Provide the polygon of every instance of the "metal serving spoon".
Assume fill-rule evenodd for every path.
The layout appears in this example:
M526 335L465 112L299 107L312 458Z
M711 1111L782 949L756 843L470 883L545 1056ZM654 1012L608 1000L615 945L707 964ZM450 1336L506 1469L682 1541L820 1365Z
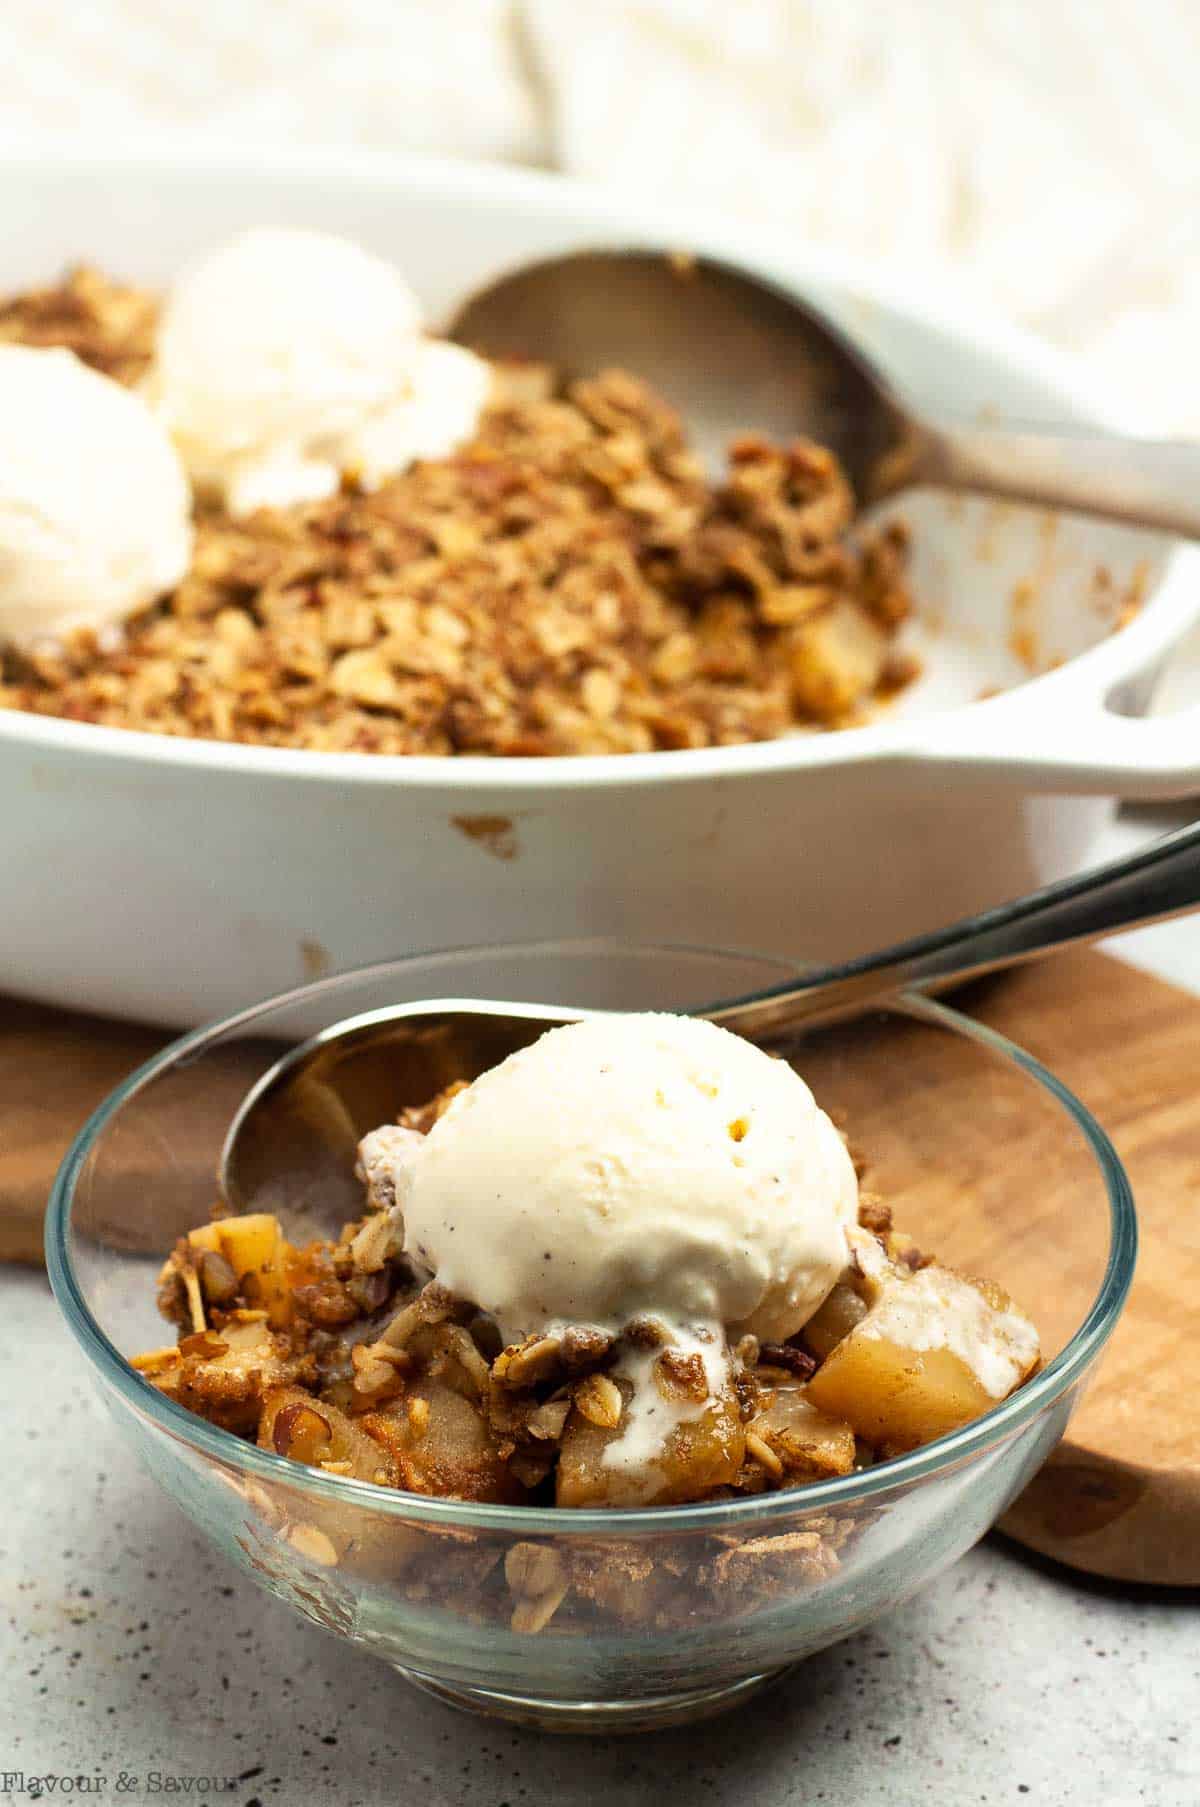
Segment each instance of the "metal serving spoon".
M222 1154L219 1183L230 1207L310 1212L319 1198L321 1215L336 1222L359 1213L361 1192L353 1177L355 1147L367 1130L394 1119L399 1104L426 1099L453 1078L473 1078L553 1025L575 1020L588 1011L502 1002L449 999L384 1007L338 1022L286 1053L250 1090L231 1125ZM900 992L957 981L1122 929L1183 914L1200 907L1200 824L1171 833L1135 853L974 917L850 962L821 968L764 992L693 1012L763 1045L780 1046L810 1025L856 1015Z
M1091 429L1053 431L1018 425L987 427L921 416L909 408L857 346L816 308L744 272L708 259L650 251L592 251L527 266L478 292L459 309L448 327L450 336L484 354L548 363L569 379L620 365L647 379L679 409L701 454L716 468L730 439L752 431L783 441L802 434L834 450L850 478L861 506L873 505L917 485L988 494L1200 538L1200 446L1105 436Z

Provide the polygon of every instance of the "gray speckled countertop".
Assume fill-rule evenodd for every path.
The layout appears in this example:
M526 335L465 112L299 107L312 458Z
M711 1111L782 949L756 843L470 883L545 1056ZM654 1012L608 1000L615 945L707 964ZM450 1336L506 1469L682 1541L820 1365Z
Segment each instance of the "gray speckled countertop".
M176 1800L206 1793L203 1778L239 1778L220 1798L241 1807L406 1807L558 1807L619 1801L623 1807L771 1807L972 1806L977 1803L1062 1807L1196 1807L1200 1800L1200 1590L1160 1592L1090 1583L992 1537L901 1610L805 1664L777 1688L709 1725L629 1739L552 1738L470 1719L413 1691L376 1659L356 1652L244 1583L140 1469L104 1415L41 1275L0 1270L0 1357L5 1375L0 1418L9 1465L0 1541L5 1624L0 1649L0 1798L25 1799L38 1774L105 1775L107 1787L75 1798L136 1802L158 1795ZM1200 932L1191 924L1145 932L1123 952L1200 990Z
M740 1807L997 1804L1193 1807L1200 1798L1200 1592L1161 1594L1093 1585L1034 1562L1000 1539L988 1540L906 1607L804 1665L784 1683L729 1717L695 1728L626 1739L551 1738L476 1721L418 1695L376 1659L351 1650L245 1583L199 1536L138 1465L106 1418L40 1275L12 1272L1 1275L0 1338L6 1369L4 1427L10 1474L3 1520L4 1661L0 1677L0 1799L7 1772L107 1775L109 1787L89 1800L150 1799L153 1776L241 1778L221 1799L245 1807L367 1807L418 1800L426 1807L524 1807L619 1801L626 1807L734 1803ZM118 1793L122 1774L138 1784Z

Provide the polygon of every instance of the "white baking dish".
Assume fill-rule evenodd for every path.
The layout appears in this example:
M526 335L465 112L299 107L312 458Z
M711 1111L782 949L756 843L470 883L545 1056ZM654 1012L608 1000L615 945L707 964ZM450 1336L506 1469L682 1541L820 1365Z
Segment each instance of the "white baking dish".
M1200 558L1151 538L1028 512L918 498L903 511L913 521L929 674L891 715L864 729L711 752L540 761L401 759L312 754L164 739L0 712L0 988L77 1006L180 1024L220 1013L321 971L426 947L536 936L606 934L717 943L824 958L847 954L1000 899L1079 864L1114 797L1160 798L1200 791L1200 721L1138 718L1169 651L1200 614ZM0 289L43 279L80 257L138 279L165 281L185 256L245 223L288 221L342 231L397 259L435 314L494 272L526 259L585 244L656 243L700 248L802 289L843 318L915 397L942 410L1085 422L1103 411L1055 357L1013 331L931 297L882 288L866 270L689 218L651 214L563 181L497 169L364 156L9 161L0 169L6 229L0 251ZM1147 603L1128 628L1111 637L1092 576L1103 566L1118 590L1145 566ZM1028 677L1009 647L1017 627L1048 671L987 702L983 689Z

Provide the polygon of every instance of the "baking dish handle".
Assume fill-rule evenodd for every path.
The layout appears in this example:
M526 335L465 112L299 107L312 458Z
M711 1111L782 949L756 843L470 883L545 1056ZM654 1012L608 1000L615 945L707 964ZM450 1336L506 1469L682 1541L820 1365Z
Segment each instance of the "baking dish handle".
M1096 697L1064 693L1054 686L1036 700L1026 691L1017 691L921 724L920 738L902 751L901 762L942 784L947 776L1060 794L1116 796L1129 801L1152 802L1200 796L1200 703L1166 715L1144 717L1117 713Z

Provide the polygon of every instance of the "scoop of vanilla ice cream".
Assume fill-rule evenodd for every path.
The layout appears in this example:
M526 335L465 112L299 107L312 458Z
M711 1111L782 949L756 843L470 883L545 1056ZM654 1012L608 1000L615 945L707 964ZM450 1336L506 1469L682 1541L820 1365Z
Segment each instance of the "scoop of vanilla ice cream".
M408 393L401 401L364 422L354 436L354 461L358 482L372 489L388 475L416 461L445 458L474 434L492 386L492 372L487 362L466 349L446 340L426 339L420 343Z
M773 1341L793 1335L819 1307L847 1262L846 1229L857 1220L857 1178L842 1140L797 1073L744 1040L705 1021L657 1014L597 1016L554 1030L480 1077L456 1098L419 1148L407 1147L394 1187L409 1256L453 1292L493 1314L508 1342L555 1325L586 1324L617 1331L634 1316L650 1313L692 1347L698 1332L713 1342L748 1331Z
M422 339L419 303L391 264L336 236L296 229L257 228L236 237L183 273L167 300L147 388L197 484L219 494L234 513L309 501L334 493L345 470L370 487L418 457L440 456L472 432L488 388L488 365L467 352Z
M191 554L190 490L180 460L166 433L141 398L83 364L69 351L0 344L0 642L24 645L80 627L100 628L130 615L176 584L187 570Z

